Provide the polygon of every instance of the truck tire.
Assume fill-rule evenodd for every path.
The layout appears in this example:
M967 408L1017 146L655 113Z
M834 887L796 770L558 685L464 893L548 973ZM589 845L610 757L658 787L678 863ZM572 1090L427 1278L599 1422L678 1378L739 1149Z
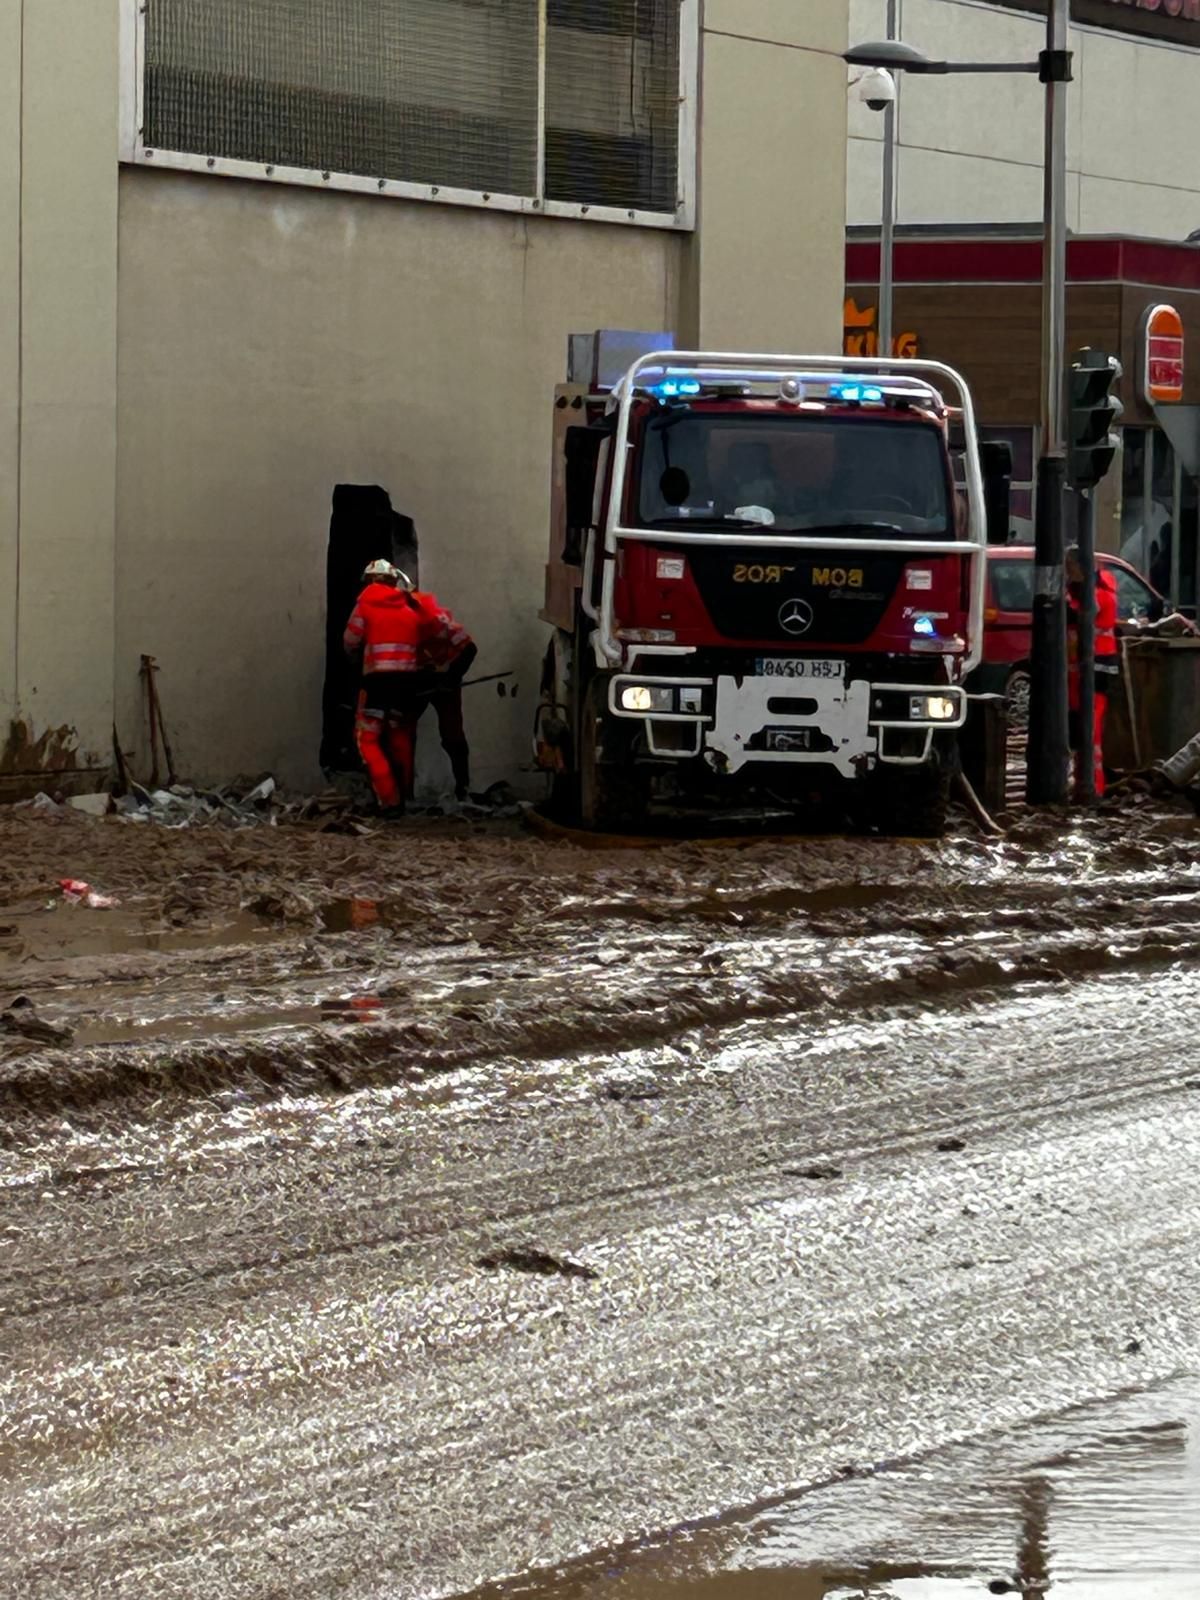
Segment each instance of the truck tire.
M915 768L882 766L875 775L879 787L875 809L879 831L893 837L938 838L944 835L947 826L952 774L948 767L938 763Z
M1031 679L1028 665L1018 665L1011 670L1005 682L1008 722L1011 731L1018 734L1027 734L1029 722L1029 707L1031 687Z
M633 827L643 820L646 806L646 784L632 763L632 740L630 730L609 714L607 707L608 679L596 676L587 686L581 711L578 757L578 817L581 827L596 831L619 831Z

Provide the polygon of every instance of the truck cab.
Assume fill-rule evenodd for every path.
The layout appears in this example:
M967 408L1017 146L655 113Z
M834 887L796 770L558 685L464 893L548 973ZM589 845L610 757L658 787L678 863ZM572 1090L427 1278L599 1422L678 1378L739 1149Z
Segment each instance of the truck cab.
M867 825L911 834L940 832L966 699L962 681L980 657L986 536L984 491L969 391L959 375L935 362L651 353L636 360L609 391L564 387L556 397L552 537L543 617L554 630L545 658L535 741L538 764L554 773L558 802L589 827L631 826L659 806L783 805L801 812L831 805ZM951 451L951 423L962 454L959 489Z

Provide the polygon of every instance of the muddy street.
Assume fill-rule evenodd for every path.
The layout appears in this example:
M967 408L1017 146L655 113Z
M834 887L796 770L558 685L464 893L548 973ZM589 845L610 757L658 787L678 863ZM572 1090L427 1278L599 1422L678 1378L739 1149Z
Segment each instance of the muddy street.
M455 1594L768 1504L810 1485L860 1495L866 1529L875 1470L1200 1372L1200 1059L1195 1046L1200 942L1200 828L1193 814L1137 802L1059 827L1028 819L997 843L962 832L940 843L757 839L590 851L529 836L517 822L418 824L363 838L285 828L174 830L73 816L0 819L0 1496L0 1593L36 1600L275 1596L375 1600ZM69 904L59 880L82 879L117 905Z

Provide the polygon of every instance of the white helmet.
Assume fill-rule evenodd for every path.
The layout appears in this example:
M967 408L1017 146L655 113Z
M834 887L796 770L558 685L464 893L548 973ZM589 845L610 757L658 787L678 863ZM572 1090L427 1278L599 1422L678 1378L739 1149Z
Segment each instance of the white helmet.
M369 563L365 569L363 575L364 581L377 580L387 580L399 582L403 579L407 587L407 582L403 573L391 563L384 559L376 559Z

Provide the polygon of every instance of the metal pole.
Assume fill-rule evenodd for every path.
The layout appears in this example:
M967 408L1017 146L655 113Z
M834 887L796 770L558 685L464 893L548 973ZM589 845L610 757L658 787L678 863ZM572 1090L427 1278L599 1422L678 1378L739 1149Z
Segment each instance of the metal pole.
M1182 565L1182 461L1178 451L1174 451L1174 470L1170 570L1170 593L1168 597L1171 609L1179 609L1182 597L1181 569Z
M1079 563L1082 575L1082 593L1077 615L1078 674L1079 678L1078 745L1075 790L1076 800L1085 805L1094 803L1096 796L1093 744L1095 697L1095 623L1097 607L1095 556L1096 489L1078 496L1079 523L1078 528Z
M1066 284L1066 85L1070 78L1069 35L1069 0L1051 0L1047 21L1047 45L1041 59L1040 77L1046 85L1044 200L1041 457L1038 464L1027 793L1029 804L1064 804L1067 798L1068 772L1066 669L1066 628L1063 567L1066 476L1065 404L1064 385Z
M878 328L879 354L887 360L893 353L894 278L894 251L896 216L897 138L896 101L885 106L884 125ZM887 0L886 38L890 41L898 38L898 0ZM897 97L903 74L895 73Z

